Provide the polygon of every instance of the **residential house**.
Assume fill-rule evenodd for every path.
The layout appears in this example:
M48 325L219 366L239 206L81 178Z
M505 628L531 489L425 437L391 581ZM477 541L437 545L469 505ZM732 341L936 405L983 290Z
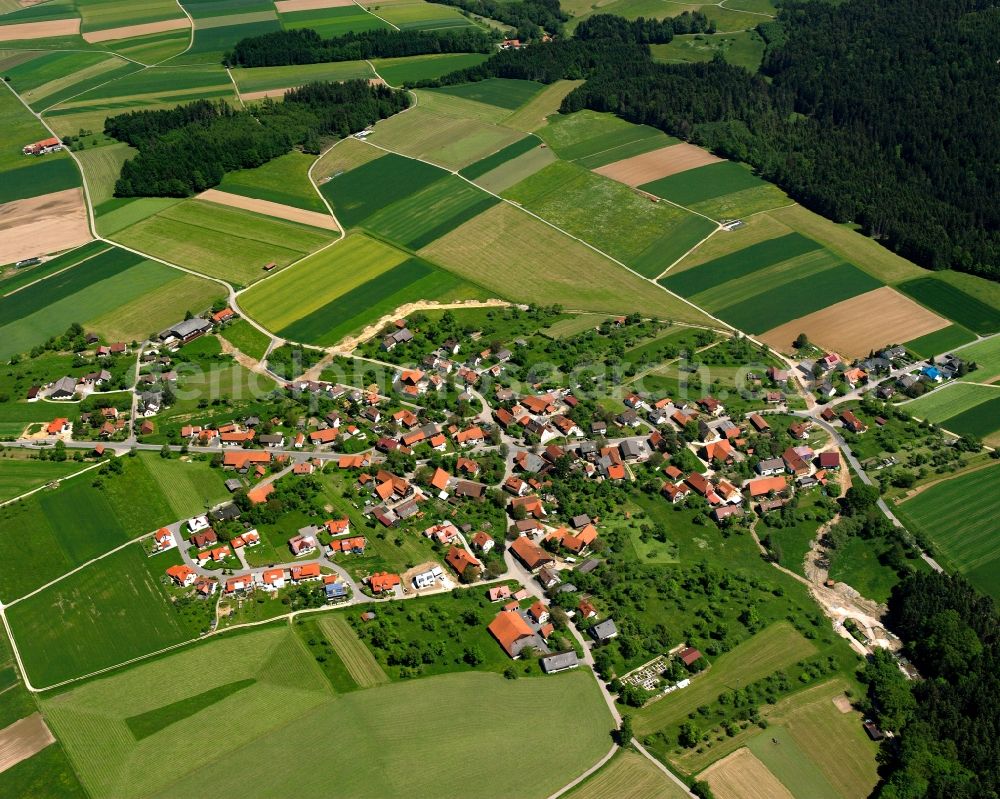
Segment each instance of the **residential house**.
M540 658L540 664L542 669L546 674L550 674L559 672L578 667L579 663L579 659L574 651L572 651L550 655Z
M293 555L297 557L309 554L317 550L317 541L313 536L300 533L289 540L288 545Z
M308 581L318 580L322 578L321 569L319 563L311 563L291 567L291 578L293 582L298 583Z
M502 610L488 626L489 631L508 655L513 659L519 658L524 649L530 647L538 648L540 639L521 615L515 611Z
M401 581L400 577L396 574L392 574L385 572L371 574L367 579L371 591L375 594L380 594L393 591L396 586L400 585Z
M175 584L181 587L188 587L192 585L197 578L196 572L185 564L169 566L166 570L166 574L173 580Z
M477 575L483 569L480 561L464 548L459 546L452 546L446 555L446 563L453 568L458 575L464 579L468 580L473 575Z
M521 563L531 572L536 572L543 567L554 563L553 557L527 536L517 538L510 546L510 550Z
M845 428L856 434L861 434L867 430L867 427L852 411L846 410L840 414L840 419Z
M604 643L618 636L618 632L617 627L612 619L608 619L592 626L589 631L590 635L599 643Z
M473 534L470 540L470 544L475 548L485 554L492 550L495 544L494 539L490 535L483 531L478 531Z

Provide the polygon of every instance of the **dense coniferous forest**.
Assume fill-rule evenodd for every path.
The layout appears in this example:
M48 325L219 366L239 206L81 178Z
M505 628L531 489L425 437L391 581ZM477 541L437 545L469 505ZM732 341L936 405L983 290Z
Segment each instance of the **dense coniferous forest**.
M576 29L574 34L577 39L586 40L597 40L604 39L651 44L670 43L675 35L698 33L714 33L716 29L715 24L702 12L685 11L677 17L660 20L640 17L632 20L609 14L597 14L583 20Z
M884 780L874 794L881 799L996 799L1000 793L1000 616L992 600L973 589L962 577L936 573L914 573L893 589L887 621L907 644L907 652L924 679L907 682L890 656L878 654L866 669L869 703L877 722L897 735L883 746Z
M140 154L124 163L115 190L116 196L189 196L219 184L226 172L257 167L299 145L309 152L318 152L322 136L346 136L408 107L409 97L403 92L359 80L340 83L312 83L288 92L283 102L266 101L252 110L237 110L225 102L202 100L167 110L130 112L106 119L105 134L136 147Z
M456 30L433 31L387 30L383 29L359 32L351 32L324 40L315 30L305 29L273 32L240 40L223 60L227 66L253 67L278 66L447 53L470 52L491 52L495 39L485 32L474 28L463 28Z
M570 17L561 9L558 0L521 0L517 2L501 2L497 0L439 0L443 4L457 7L472 14L499 21L516 29L518 37L523 40L533 40L542 38L544 34L561 35L563 31L563 25Z
M838 222L854 222L886 246L930 269L952 268L1000 280L1000 79L1000 11L995 0L886 0L880 3L852 0L835 5L818 0L786 0L776 22L761 26L767 47L763 71L772 81L725 63L663 65L652 62L645 43L658 33L654 26L592 18L580 26L582 37L498 54L482 65L443 77L440 84L500 76L550 81L562 78L589 78L562 103L564 113L584 108L613 112L632 121L653 125L750 165L805 205Z

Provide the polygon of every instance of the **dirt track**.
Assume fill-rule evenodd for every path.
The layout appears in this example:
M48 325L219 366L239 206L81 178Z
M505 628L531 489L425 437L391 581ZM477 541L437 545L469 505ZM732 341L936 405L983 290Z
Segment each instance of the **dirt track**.
M36 197L20 200L0 205L0 263L10 263L23 259L61 251L86 243L92 239L88 224L82 189L75 188Z
M23 23L3 26L0 35L3 41L16 41L40 38L75 35L79 33L81 22L79 18Z
M41 714L37 712L12 724L0 731L0 772L5 771L20 762L30 757L55 741Z
M142 24L121 27L82 33L83 39L89 43L97 43L147 35L181 29L190 29L190 21L186 16L177 18Z
M595 172L633 187L675 174L717 162L722 160L702 148L686 143L680 143L612 163L592 170Z
M214 189L210 189L198 195L196 199L212 202L226 206L250 211L315 227L339 232L339 227L333 218L327 214L302 209L269 201L228 193Z
M757 337L776 350L787 352L797 335L804 332L811 341L850 358L865 357L869 352L887 344L911 340L948 326L950 322L937 315L887 285L837 303L774 328Z

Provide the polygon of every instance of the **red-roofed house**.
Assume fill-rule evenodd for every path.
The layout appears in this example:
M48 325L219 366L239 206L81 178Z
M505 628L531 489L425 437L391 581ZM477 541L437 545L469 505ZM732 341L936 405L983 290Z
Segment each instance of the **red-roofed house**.
M196 571L184 564L170 566L166 569L166 573L178 586L187 587L193 584L197 577Z
M378 594L391 591L402 582L400 578L397 574L392 574L385 572L372 574L368 579L369 585L373 593Z
M513 659L519 658L522 651L535 640L535 634L527 623L517 612L504 610L500 612L488 627L489 631L509 656Z
M293 566L291 569L291 578L293 582L300 582L320 579L322 576L319 563L310 563L299 566Z
M473 572L477 574L481 569L481 563L464 548L457 546L452 546L446 556L446 561L455 571L458 575L464 579L469 579Z

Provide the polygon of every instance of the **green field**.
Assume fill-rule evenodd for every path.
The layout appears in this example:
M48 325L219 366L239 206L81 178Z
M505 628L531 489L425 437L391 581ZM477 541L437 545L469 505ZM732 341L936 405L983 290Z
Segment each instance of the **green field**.
M162 318L165 313L172 316L178 311L158 305L165 295L152 296L160 288L169 296L182 276L175 270L124 250L113 248L73 267L27 287L0 300L0 357L24 352L52 336L63 333L72 321L87 322L135 303L134 308L146 308L147 319ZM150 324L142 324L138 332L145 336L150 330Z
M754 11L759 13L745 13L733 7L721 6L716 3L684 3L678 2L672 5L665 5L658 0L615 0L595 6L587 0L570 0L561 6L574 15L567 25L568 31L572 31L581 20L593 13L612 14L632 19L640 17L661 19L676 16L686 11L701 11L716 23L718 31L739 31L753 29L761 22L768 19L760 13L775 14L773 5L766 0L759 2L744 0L740 4L748 11Z
M175 105L180 102L205 97L233 96L234 88L221 65L190 66L186 67L166 65L154 67L131 74L113 82L93 89L71 101L60 104L53 114L63 114L69 110L92 109L118 113L130 106L164 104Z
M412 195L444 176L443 172L438 168L413 159L390 153L338 175L322 185L320 190L332 206L338 219L347 227L355 226L382 208Z
M550 148L538 146L502 164L475 178L475 183L488 191L495 193L501 193L532 176L548 165L556 161L557 157Z
M332 646L354 681L360 688L369 688L389 682L389 678L369 649L359 638L342 615L327 614L317 619L317 625Z
M459 174L469 179L475 179L524 154L539 148L540 140L533 136L527 136L460 170Z
M704 34L678 35L668 44L650 45L654 60L666 63L696 63L712 61L718 53L730 64L743 67L752 73L757 72L764 55L765 43L755 30L735 33L708 35Z
M828 572L830 579L847 584L856 590L863 596L874 601L884 603L888 601L893 587L899 582L900 578L896 570L882 562L890 548L884 539L865 540L859 537L852 537L841 547L832 553L830 566ZM921 570L922 561L913 561L914 570Z
M268 337L244 320L238 320L229 324L222 330L220 335L245 354L257 360L262 359L270 342Z
M351 235L343 242L318 254L273 280L269 280L243 295L240 306L256 320L290 340L325 346L334 344L347 333L365 326L404 304L422 299L443 301L482 297L484 291L418 258L414 258L391 246L362 235Z
M715 225L708 220L667 204L651 203L626 186L571 163L556 161L503 193L506 198L513 200L548 221L596 247L647 277L655 277L715 229Z
M1000 377L1000 336L975 343L958 350L957 355L968 362L976 364L977 368L969 373L964 379L984 383L990 383ZM937 352L944 352L947 347Z
M791 233L763 241L712 260L680 271L673 270L659 281L680 296L688 297L710 290L731 280L742 278L776 264L821 248L818 243L797 233Z
M372 68L365 61L349 61L288 66L250 68L235 68L231 70L234 79L241 93L246 93L295 87L312 81L341 81L360 78L367 79L375 77ZM365 14L368 18L375 19L369 15Z
M124 474L103 477L99 489L93 486L95 473L65 481L55 490L38 492L20 502L0 508L0 551L8 567L0 576L0 593L5 601L20 596L133 538L146 534L163 525L204 511L206 501L217 502L225 496L221 472L209 469L207 462L184 463L145 454L135 459L127 459Z
M281 26L272 4L269 11L249 11L241 15L233 15L232 20L237 21L242 17L248 21L229 25L219 25L213 24L225 18L196 19L195 26L194 44L179 60L185 63L200 64L218 64L225 52L230 50L241 39L258 36L280 30ZM264 18L257 21L250 21L255 19L258 13ZM212 21L212 27L204 27L205 23Z
M31 757L0 773L0 797L32 797L32 799L87 799L88 795L74 774L72 766L65 752L60 744L56 743L46 747Z
M78 0L77 5L82 21L82 30L86 32L153 22L180 17L182 13L176 2L169 0L146 0L138 5L132 0Z
M122 166L126 160L137 155L138 151L125 143L116 144L79 151L77 156L87 181L91 202L95 207L113 198L116 183L119 177Z
M1000 331L1000 311L994 306L988 304L936 276L929 276L908 281L897 285L898 289L938 313L961 324L978 334L987 334Z
M116 198L106 201L94 209L98 231L102 236L109 236L152 216L163 210L181 202L181 198L144 197L135 199Z
M448 175L405 198L391 204L365 219L362 224L365 229L415 250L429 244L498 202L499 200L454 175Z
M262 267L271 261L283 267L331 241L333 236L330 232L250 212L192 199L169 207L150 217L116 233L115 238L126 245L204 274L245 285L263 276Z
M47 483L77 472L84 468L81 464L70 461L61 462L36 460L20 457L2 457L0 461L0 501L5 501L30 491Z
M744 686L790 665L816 652L816 647L786 622L777 622L718 658L709 671L695 678L689 687L656 701L635 713L634 725L637 735L652 732L679 721L699 706L715 700L721 691Z
M569 114L561 114L549 118L548 124L535 132L564 160L579 161L582 166L593 168L676 143L677 140L652 127L635 125L610 114L585 110Z
M768 727L766 734L761 734L750 740L748 746L750 750L795 797L810 797L810 799L841 799L842 795L837 792L823 774L815 766L798 746L789 732L784 727Z
M347 33L390 28L388 24L372 14L368 13L357 5L338 7L315 10L284 13L279 15L283 28L287 30L306 28L314 30L325 38L340 36Z
M0 278L0 295L6 295L28 284L74 265L95 255L108 251L112 248L108 243L96 240L57 256L35 266L18 269Z
M116 40L107 43L107 47L117 53L145 64L157 64L182 53L187 47L192 33L188 27L165 32Z
M625 313L634 311L656 317L704 323L708 320L701 313L540 221L507 203L500 203L421 250L421 254L496 293L514 300L544 304L559 303L570 309ZM512 242L531 242L512 257ZM492 263L503 268L483 268Z
M372 143L414 158L419 158L452 170L460 169L489 155L521 138L523 134L498 124L508 113L505 109L433 92L423 92L421 103L405 112L378 123L369 139Z
M935 556L945 566L963 573L977 588L1000 600L1000 539L996 534L996 519L1000 511L1000 467L991 466L942 481L898 505L894 510L909 529L933 543Z
M438 78L453 71L478 65L488 57L483 53L455 54L438 54L398 58L372 59L371 62L376 72L391 86L400 86L407 82Z
M764 182L753 174L750 169L735 162L723 161L695 168L642 185L641 189L655 195L688 207L694 207L698 204L726 195L761 186Z
M296 795L306 798L339 795L396 795L411 785L433 783L435 797L546 797L605 754L611 722L591 675L581 671L549 678L526 678L510 682L495 674L459 673L335 695L303 644L288 627L273 626L256 631L224 636L89 683L44 701L45 711L90 793L95 797L188 796L210 781L224 794L251 783L260 795L280 795L294 782ZM548 709L531 723L538 737L561 740L559 748L530 747L518 755L521 768L510 770L502 760L478 761L478 780L470 781L466 771L448 767L456 762L471 762L483 751L505 746L509 731L540 706ZM303 739L330 741L340 737L350 742L353 758L329 758L321 769L305 769L292 752L301 751ZM241 718L239 735L203 736L203 730L218 718ZM127 720L158 717L166 725L136 742ZM475 696L480 712L470 714L455 696ZM206 706L191 715L186 699L204 695Z
M317 158L297 151L293 151L270 161L258 168L227 173L217 188L222 191L265 200L327 214L327 208L309 179L308 173Z
M426 2L418 2L408 2L384 4L376 3L377 9L372 6L375 14L402 30L434 30L473 26L473 22L461 14L457 8Z
M70 52L40 53L30 60L8 68L4 67L4 74L14 88L34 110L40 111L108 81L115 80L138 70L141 66L102 52Z
M52 586L8 608L7 617L28 675L34 685L43 687L87 674L198 636L209 625L205 607L185 608L172 606L165 588L164 568L180 561L180 555L174 551L148 558L141 545L136 543L86 567ZM56 616L60 623L52 624Z
M942 329L910 341L904 342L904 346L921 357L928 358L943 354L955 348L975 340L975 335L965 328L956 323ZM967 351L963 350L963 357L970 357Z
M490 78L485 80L469 83L453 85L434 90L438 92L496 106L513 111L521 107L530 101L543 89L543 85L533 81L498 78Z
M738 328L753 333L759 333L832 304L882 286L877 279L829 251L815 248L815 243L794 234L755 245L747 249L749 256L741 259L740 252L664 277L660 282L679 293L703 289L687 295L692 301ZM728 279L716 281L715 274ZM790 252L802 252L789 258ZM768 263L771 258L784 260Z
M945 422L955 416L973 410L996 397L1000 394L1000 386L996 387L990 386L956 382L901 405L907 412L918 418L949 427Z

